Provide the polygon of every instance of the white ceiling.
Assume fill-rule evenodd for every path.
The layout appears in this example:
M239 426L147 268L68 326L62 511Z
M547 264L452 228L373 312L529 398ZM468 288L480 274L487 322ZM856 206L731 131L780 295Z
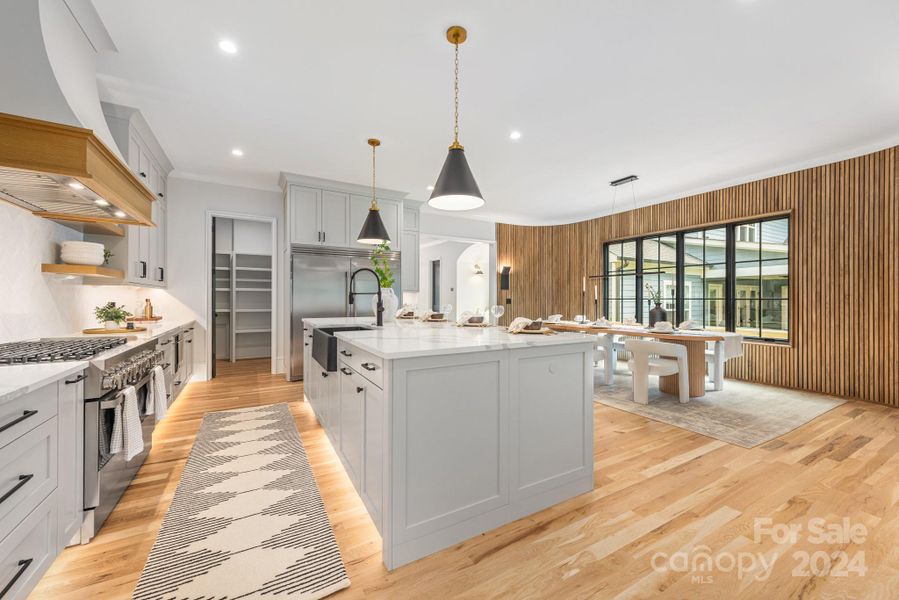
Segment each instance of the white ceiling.
M140 107L179 173L274 189L280 170L363 184L371 177L367 137L380 136L378 183L424 201L441 167L452 135L452 48L443 38L446 27L457 22L469 28L469 40L462 47L462 144L488 204L469 215L519 223L559 223L611 212L613 193L607 181L634 173L641 177L635 188L637 203L646 204L899 143L899 3L894 0L758 0L473 1L217 0L94 0L120 52L100 57L101 91L104 99ZM223 55L216 44L226 36L241 48L236 56ZM620 188L615 210L633 208L631 189ZM508 140L513 128L523 133L518 143ZM246 152L239 160L230 155L234 146Z

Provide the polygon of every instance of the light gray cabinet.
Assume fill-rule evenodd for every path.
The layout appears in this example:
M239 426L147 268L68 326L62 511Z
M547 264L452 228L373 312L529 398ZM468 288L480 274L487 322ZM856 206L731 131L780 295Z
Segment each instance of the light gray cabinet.
M84 413L84 395L83 380L78 376L72 376L57 382L58 394L58 502L58 547L60 551L65 547L74 543L80 543L80 534L83 517L83 458L84 454L83 431Z
M0 505L0 586L12 585L4 592L4 598L25 599L61 550L67 545L79 543L83 516L83 416L84 398L82 373L75 373L14 399L0 403L0 422L11 424L0 435L0 481L4 482L4 497Z
M401 281L403 291L410 291L415 292L419 291L420 286L419 281L419 260L419 233L415 231L403 231L403 247L401 265Z
M290 186L288 205L290 229L289 240L291 244L321 244L320 209L322 190L298 186Z
M291 185L288 196L288 206L290 230L289 239L291 244L319 245L339 247L346 247L349 240L348 236L349 194L301 186Z
M104 244L112 255L108 266L124 271L126 283L151 287L165 287L167 283L167 241L166 210L167 174L173 168L140 113L135 109L106 103L102 103L105 118L118 148L128 166L155 197L151 217L156 227L136 226L125 226L125 237L97 235L84 236L86 240ZM109 280L87 278L87 283L108 284Z
M383 522L383 497L384 489L383 480L384 474L383 459L383 450L386 446L385 427L384 393L382 389L364 381L361 385L364 389L364 442L361 495L378 530L382 532Z
M347 471L357 489L361 488L361 479L363 472L364 417L366 382L343 363L339 370L339 408L340 451L345 460Z

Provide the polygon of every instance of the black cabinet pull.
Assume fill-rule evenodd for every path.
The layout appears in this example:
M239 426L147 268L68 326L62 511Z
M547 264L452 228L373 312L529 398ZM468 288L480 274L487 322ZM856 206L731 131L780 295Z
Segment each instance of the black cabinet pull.
M321 376L324 378L328 377L328 373L324 372L323 373L322 371Z
M344 374L349 376L352 375L352 371L346 368L341 368L340 371Z
M138 261L141 265L141 273L140 277L142 278L146 278L147 276L147 262L145 261Z
M191 339L192 340L187 340L187 343L192 343L193 340Z
M145 172L140 172L139 174L142 178L146 178L147 176Z
M171 340L166 340L168 341L161 342L160 346L161 345L167 345L171 343Z
M307 341L304 345L304 346L308 347L310 345Z
M323 243L326 242L326 232L322 232L322 241Z
M362 363L361 366L365 369L369 371L374 371L376 370L376 366L370 363L365 362L367 363Z
M341 350L340 354L341 354L346 357L352 357L352 353L348 352L345 350Z
M71 380L66 380L65 383L67 385L71 384L75 384L86 379L86 375L83 373L78 375L75 379Z
M164 198L164 194L160 192L156 195L160 198Z
M6 424L0 427L0 433L7 430L21 422L39 413L37 410L25 410L21 416Z
M363 387L356 387L356 391L357 393L361 393L364 389Z
M164 268L162 267L158 267L159 272L159 276L158 280L161 282L162 281L164 281Z
M18 560L19 569L9 582L4 587L0 592L0 598L4 597L33 562L33 558Z
M180 386L182 383L182 381L175 381L174 384L176 386Z
M19 475L18 480L15 486L1 496L0 497L0 505L16 492L24 486L33 478L34 474L28 474L26 475Z

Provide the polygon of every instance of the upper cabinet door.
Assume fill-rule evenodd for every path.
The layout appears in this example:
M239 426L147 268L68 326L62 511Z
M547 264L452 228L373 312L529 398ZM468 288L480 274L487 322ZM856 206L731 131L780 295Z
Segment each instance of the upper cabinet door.
M390 239L390 246L392 250L397 251L402 250L402 239L400 235L399 219L400 215L400 205L392 201L383 200L379 200L378 203L380 214Z
M419 233L412 231L403 231L403 249L401 259L401 283L403 291L419 291Z
M166 203L162 200L153 203L156 205L156 218L154 219L157 239L155 267L152 276L154 283L165 286L166 284L166 248L167 238Z
M290 244L321 244L322 234L320 226L320 209L322 194L322 190L291 185L290 190Z
M371 245L361 244L356 241L358 237L368 213L371 201L368 197L352 195L350 199L349 228L350 247L371 249Z
M419 210L412 208L404 208L404 220L403 229L407 231L419 231Z
M326 190L321 193L321 220L322 242L325 246L345 247L349 245L348 223L349 209L349 194L340 193Z
M128 145L128 150L127 163L135 175L138 175L140 168L140 160L141 150L140 143L135 134L131 133L129 136Z

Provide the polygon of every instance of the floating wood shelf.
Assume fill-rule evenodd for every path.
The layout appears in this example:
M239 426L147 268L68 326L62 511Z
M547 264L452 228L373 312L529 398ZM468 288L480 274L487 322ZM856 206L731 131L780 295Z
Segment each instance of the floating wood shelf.
M42 264L42 272L45 273L61 275L84 276L98 277L114 279L124 279L124 272L120 270L103 267L84 265L56 264L48 264Z

